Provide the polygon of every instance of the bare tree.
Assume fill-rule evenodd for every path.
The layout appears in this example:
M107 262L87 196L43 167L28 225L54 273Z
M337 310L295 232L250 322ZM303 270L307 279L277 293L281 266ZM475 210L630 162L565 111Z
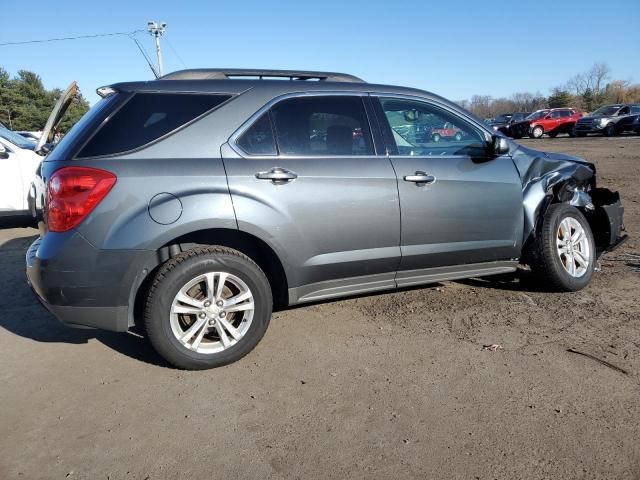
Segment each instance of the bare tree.
M607 81L610 77L611 70L609 66L606 62L597 62L588 70L578 74L571 78L567 83L565 88L573 93L577 96L584 96L588 90L596 99L602 96L604 93Z

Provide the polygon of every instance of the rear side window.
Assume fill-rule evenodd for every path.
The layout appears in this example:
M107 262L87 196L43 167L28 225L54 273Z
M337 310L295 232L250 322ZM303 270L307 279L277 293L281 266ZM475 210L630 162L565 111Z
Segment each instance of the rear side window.
M278 146L281 154L306 156L311 155L341 156L374 155L373 143L364 106L361 98L356 96L324 96L320 97L303 97L284 100L274 106L271 110L275 128Z
M240 137L236 144L247 153L253 155L276 155L277 152L268 111L246 131Z
M166 94L150 93L140 93L135 95L104 124L79 153L78 157L87 157L109 155L125 152L141 147L181 127L229 99L229 95Z

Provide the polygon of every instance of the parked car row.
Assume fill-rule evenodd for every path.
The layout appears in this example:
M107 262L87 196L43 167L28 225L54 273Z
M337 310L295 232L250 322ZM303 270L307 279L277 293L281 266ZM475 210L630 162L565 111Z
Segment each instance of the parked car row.
M627 132L634 132L640 135L640 104L614 104L601 107L590 115L584 116L574 108L560 108L542 109L532 113L510 113L502 114L488 122L491 127L507 136L518 139L527 136L531 138L540 138L546 135L553 138L560 134L567 134L572 137L576 136L583 137L589 134L602 134L608 136L612 136Z

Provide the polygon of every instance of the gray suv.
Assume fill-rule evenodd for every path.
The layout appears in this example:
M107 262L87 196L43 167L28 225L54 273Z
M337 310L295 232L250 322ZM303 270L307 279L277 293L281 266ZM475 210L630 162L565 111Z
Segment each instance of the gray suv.
M64 323L120 331L142 326L156 351L174 366L187 369L211 368L236 361L253 349L267 329L273 308L363 293L515 271L520 264L528 265L549 289L567 291L582 289L591 279L599 253L622 242L623 210L617 193L596 186L594 166L578 158L531 150L495 133L485 123L457 105L423 90L367 83L351 75L322 72L201 69L171 73L156 81L121 83L99 89L102 98L46 157L41 170L47 189L41 235L26 252L27 278L43 304Z

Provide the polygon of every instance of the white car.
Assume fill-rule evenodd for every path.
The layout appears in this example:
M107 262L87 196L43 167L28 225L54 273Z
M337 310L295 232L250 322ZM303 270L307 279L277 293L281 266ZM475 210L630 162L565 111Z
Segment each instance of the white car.
M32 211L28 198L36 172L43 157L34 152L34 143L9 130L0 127L0 217L7 216L32 216L35 211L35 203Z

